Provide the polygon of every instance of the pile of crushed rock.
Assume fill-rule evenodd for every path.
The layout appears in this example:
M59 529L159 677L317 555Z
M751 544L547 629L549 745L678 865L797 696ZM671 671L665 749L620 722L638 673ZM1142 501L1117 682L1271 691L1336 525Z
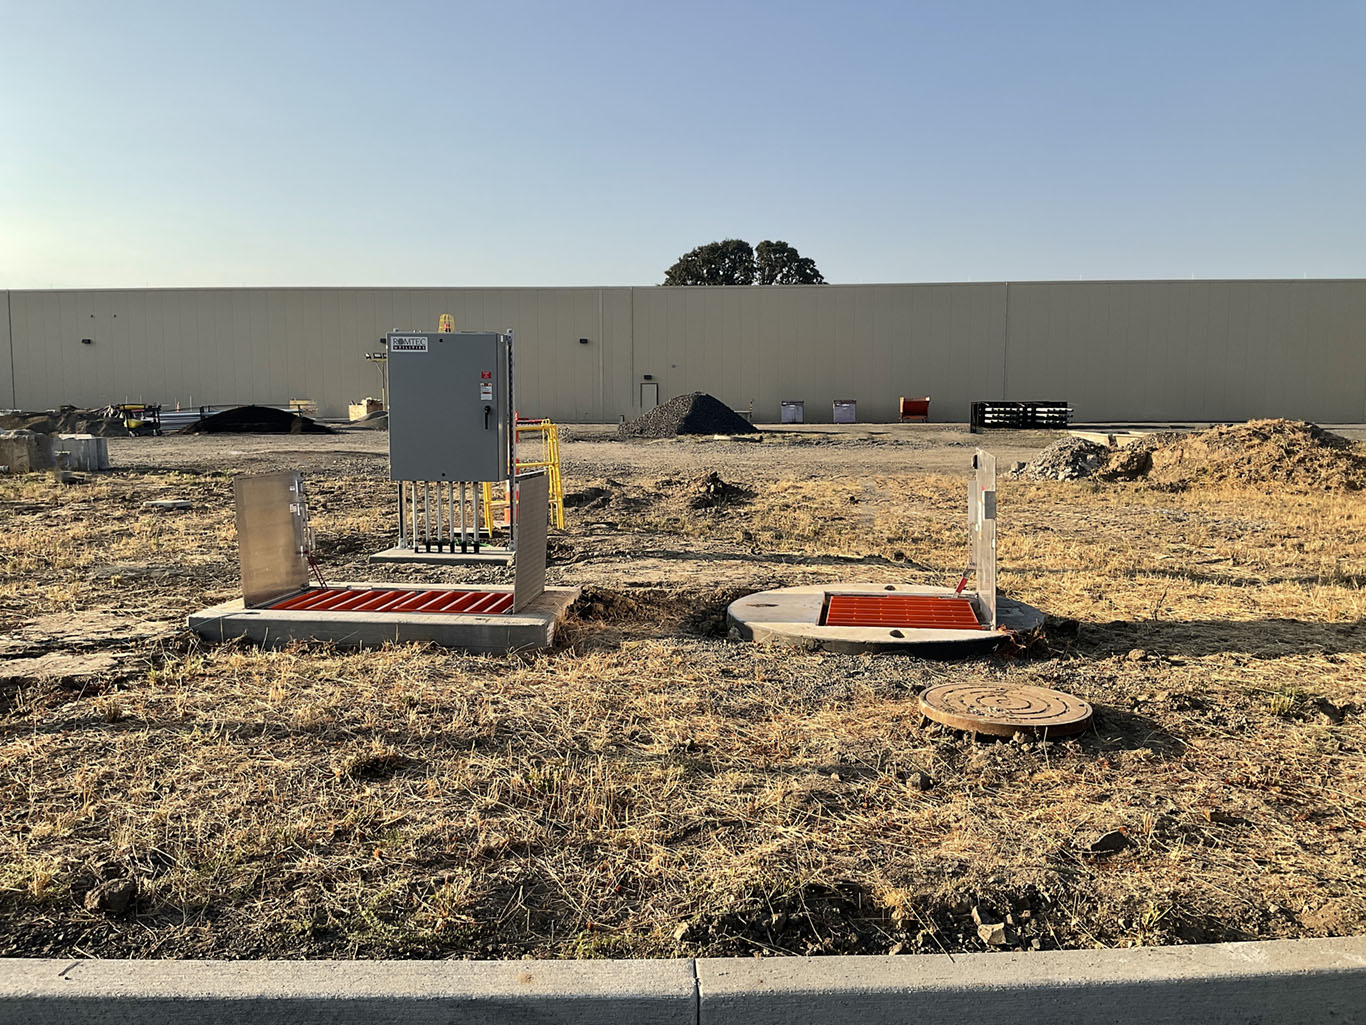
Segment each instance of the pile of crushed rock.
M1157 432L1115 449L1077 438L1065 438L1041 451L1035 460L1011 472L1017 477L1038 480L1068 480L1092 477L1105 481L1139 480L1171 487L1182 487L1197 483L1236 483L1254 486L1276 485L1295 489L1340 491L1366 488L1366 448L1305 421L1266 419L1190 432Z
M688 435L732 435L757 433L757 428L711 395L699 391L673 398L636 419L619 425L617 433L619 439L657 439Z
M1073 480L1091 476L1106 465L1112 451L1107 447L1084 439L1069 437L1060 440L1040 451L1033 461L1017 466L1011 475L1032 480Z

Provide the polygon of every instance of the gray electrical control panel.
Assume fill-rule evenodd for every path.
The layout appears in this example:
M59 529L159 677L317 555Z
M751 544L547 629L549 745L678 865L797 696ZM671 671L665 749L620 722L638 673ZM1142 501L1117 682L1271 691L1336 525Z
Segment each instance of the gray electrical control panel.
M514 437L511 334L484 332L431 333L393 332L387 336L388 356L390 480L395 481L440 481L479 482L507 480L511 472Z

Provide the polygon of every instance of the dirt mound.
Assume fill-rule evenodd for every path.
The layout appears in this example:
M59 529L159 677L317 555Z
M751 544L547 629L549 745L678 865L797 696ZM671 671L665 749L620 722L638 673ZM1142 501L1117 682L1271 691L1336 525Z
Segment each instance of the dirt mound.
M1218 483L1223 482L1317 490L1354 490L1366 487L1366 449L1308 422L1271 418L1193 432L1159 431L1115 450L1080 438L1065 438L1043 450L1025 467L1012 471L1012 476L1032 480L1070 480L1091 477L1106 481L1139 480L1170 488L1183 488L1199 482Z
M758 433L757 428L718 400L706 393L695 392L676 397L634 420L620 425L617 432L620 439L642 438L655 439L687 435L730 435Z
M389 427L387 410L377 410L361 418L350 422L349 427L353 429L387 431Z
M1270 418L1189 433L1166 432L1150 435L1112 453L1100 476L1106 479L1142 479L1153 483L1182 486L1197 482L1233 482L1254 485L1273 484L1318 490L1354 490L1366 487L1366 453L1358 446L1309 422Z
M269 407L249 405L238 407L214 414L184 428L177 433L188 434L244 433L267 434L328 434L335 433L331 428L304 416Z
M581 589L580 596L572 607L572 612L584 620L606 620L641 616L648 611L648 603L643 602L623 592L607 588L588 586Z
M1023 467L1012 472L1013 476L1033 480L1070 480L1088 477L1106 465L1111 452L1107 447L1084 439L1068 437L1064 438L1041 450L1034 460Z
M752 498L752 492L723 480L716 472L712 471L694 481L690 488L691 495L688 500L689 507L693 509L714 509L730 505Z

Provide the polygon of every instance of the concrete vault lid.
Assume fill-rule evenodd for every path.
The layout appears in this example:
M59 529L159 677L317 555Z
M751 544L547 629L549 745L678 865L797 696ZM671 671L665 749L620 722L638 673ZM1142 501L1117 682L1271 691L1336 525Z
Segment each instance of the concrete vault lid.
M956 596L953 588L899 583L836 582L768 590L739 598L728 607L727 616L732 635L741 639L785 644L808 649L852 653L887 651L900 651L932 657L957 657L990 651L1012 632L1029 631L1043 624L1043 612L1031 606L1008 599L998 599L998 630L946 629L885 626L830 626L821 621L830 595L909 595L949 598Z

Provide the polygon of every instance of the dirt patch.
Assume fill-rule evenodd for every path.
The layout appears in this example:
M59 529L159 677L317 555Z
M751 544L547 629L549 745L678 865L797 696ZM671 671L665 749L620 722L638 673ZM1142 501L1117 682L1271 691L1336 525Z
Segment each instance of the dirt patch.
M594 485L567 492L564 496L564 505L566 509L591 511L611 508L621 511L641 502L644 497L639 488L633 488L618 480L608 478L600 485Z
M731 602L750 592L749 588L732 587L671 589L643 589L632 591L590 585L582 588L580 599L572 606L565 632L559 640L562 647L611 647L633 639L667 637L681 635L716 638L727 636L726 610Z
M658 439L688 435L733 435L758 433L757 428L717 399L705 393L697 392L675 397L638 418L620 425L617 432L620 439Z
M39 654L49 650L79 650L130 645L146 645L167 640L177 632L178 626L162 622L136 619L111 610L45 614L23 624L11 632L0 636L0 656ZM121 583L117 578L111 578L115 588Z
M585 621L620 622L625 620L654 619L659 611L657 596L646 594L632 594L614 589L588 586L583 588L579 598L571 608L571 614Z
M126 655L106 652L83 654L64 652L53 652L37 657L0 660L0 685L15 682L38 682L45 681L66 684L99 677L113 670Z
M335 434L332 428L303 415L269 407L247 405L223 411L204 418L181 429L180 434Z

